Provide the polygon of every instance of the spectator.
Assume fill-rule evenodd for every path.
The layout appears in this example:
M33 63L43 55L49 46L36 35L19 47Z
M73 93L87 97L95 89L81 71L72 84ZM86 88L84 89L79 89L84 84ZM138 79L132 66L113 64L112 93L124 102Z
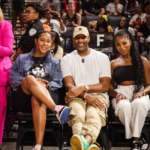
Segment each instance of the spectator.
M91 149L100 150L97 146L93 144L96 140L100 132L102 126L106 126L106 121L107 111L109 104L107 92L109 88L111 75L110 74L110 64L108 56L91 48L89 48L88 43L90 39L89 33L86 27L79 26L74 29L73 36L73 42L77 50L73 51L72 53L68 54L62 58L61 63L61 68L63 76L64 82L67 92L65 99L66 103L68 103L71 109L70 116L68 123L72 129L73 135L70 141L71 146L73 150L84 150Z
M149 4L150 6L150 0L142 0L144 1L143 4L144 2L144 7L148 6Z
M145 23L141 25L140 26L138 30L138 31L137 35L140 36L140 41L143 42L145 38L146 41L146 39L150 34L150 14L147 14L146 17L146 23Z
M149 145L141 135L142 129L144 125L146 116L147 116L148 112L150 109L150 103L148 94L150 93L150 80L149 75L150 69L148 61L145 58L141 57L136 48L134 42L134 40L131 34L127 30L123 30L123 31L118 32L115 37L115 44L118 51L121 55L118 59L113 60L111 63L111 68L112 80L109 92L109 96L113 97L112 102L112 107L113 107L115 111L115 115L119 117L120 122L125 126L125 139L129 139L133 138L133 142L132 145L131 150L139 150L143 149L145 150L149 149ZM114 82L118 83L117 84L117 89L114 90Z
M56 19L52 19L53 15L52 17L51 12L49 9L45 9L44 12L43 17L40 21L44 24L46 24L50 25L52 31L54 31L58 33L59 35L60 36L60 34L65 33L67 29L62 20L60 16L60 13L56 13L57 17L57 21ZM63 46L64 44L64 40L60 37L61 45Z
M150 13L150 5L147 5L145 9L145 11L147 14Z
M92 16L99 15L103 15L105 12L105 10L102 4L103 3L101 3L97 0L89 0L89 2L86 2L84 8L84 14L87 15Z
M68 3L73 0L68 1L70 0L66 0L62 2L61 5L61 11L62 9L61 13L63 14L68 12ZM80 13L78 14L82 15L82 7L79 1L75 0L74 0L75 6L75 12Z
M9 87L9 86L11 83L10 79L9 78L10 72L11 62L9 58L13 51L13 47L14 37L12 30L12 26L10 22L5 21L3 18L3 14L1 8L0 9L0 98L1 96L0 101L0 146L2 142L3 131L4 127L5 117L7 105L7 95Z
M64 23L65 23L66 26L80 26L81 24L81 15L80 14L75 12L75 6L74 1L73 3L72 1L68 3L68 12L63 14L62 18Z
M25 0L12 0L12 4L13 14L13 28L14 34L15 34L17 30L16 26L17 20L17 16L19 16L20 23L21 27L20 33L23 34L24 34L25 30L24 23L24 19L23 12L25 8Z
M59 59L60 61L63 56L63 48L62 50L60 39L58 33L54 31L51 31L51 33L53 37L51 46L50 51L50 55L54 57Z
M22 54L26 53L31 52L31 51L34 47L35 45L34 40L36 35L38 31L43 30L43 26L39 19L42 17L43 12L42 8L39 4L33 3L31 3L26 6L26 13L25 17L27 22L28 22L28 26L27 26L25 34L22 36L18 45L18 49L16 53L11 57L11 61L14 62L19 55Z
M105 8L106 8L108 4L112 2L112 0L99 0L99 2L101 2L104 7Z
M107 14L108 16L112 16L121 15L121 14L123 10L123 5L119 4L119 0L114 0L113 3L109 3L107 7Z
M140 25L144 23L146 14L144 13L145 11L145 7L144 9L143 4L142 6L141 4L137 6L136 9L136 13L132 18L130 21L129 25L134 28L135 31L137 31Z
M131 1L127 1L126 6L125 4L124 14L128 16L129 17L135 15L136 11L136 7L138 6L138 2L137 4L136 0L129 0Z
M46 113L53 111L56 115L57 118L61 124L67 123L70 110L69 108L61 105L57 105L59 102L58 96L59 97L57 89L62 87L62 74L60 68L60 64L58 59L51 57L48 52L50 48L52 38L51 34L47 31L42 31L38 32L35 39L35 43L36 47L30 53L19 55L19 56L11 67L11 71L10 78L12 82L13 87L17 90L14 99L14 103L15 109L22 112L26 112L30 113L32 112L35 135L36 143L34 150L41 150L41 146L43 145L43 139L46 122Z
M113 30L110 25L109 26L107 22L108 20L107 15L100 15L98 20L96 24L95 25L92 30L89 31L96 32L113 32Z
M129 19L125 17L122 17L119 24L119 27L116 28L114 34L116 35L119 31L123 30L127 30L133 35L131 36L135 36L135 32L133 28L131 27L129 27Z
M140 55L143 56L146 58L147 58L147 59L149 62L150 65L150 37L148 37L147 40L147 51L144 52Z
M42 9L49 8L53 11L54 11L55 14L55 10L56 11L60 13L61 5L60 7L61 4L59 0L42 0L41 2L41 6L44 8Z

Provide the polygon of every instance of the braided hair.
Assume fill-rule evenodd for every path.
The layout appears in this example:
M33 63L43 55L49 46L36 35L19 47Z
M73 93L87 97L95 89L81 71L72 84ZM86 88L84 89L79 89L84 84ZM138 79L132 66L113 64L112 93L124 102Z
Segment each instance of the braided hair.
M128 38L132 42L130 48L130 54L132 58L132 63L135 75L136 75L135 78L135 86L134 93L137 93L145 84L145 75L143 62L141 57L137 49L135 44L134 39L129 31L125 30L119 32L115 35L115 39L120 36L124 36Z

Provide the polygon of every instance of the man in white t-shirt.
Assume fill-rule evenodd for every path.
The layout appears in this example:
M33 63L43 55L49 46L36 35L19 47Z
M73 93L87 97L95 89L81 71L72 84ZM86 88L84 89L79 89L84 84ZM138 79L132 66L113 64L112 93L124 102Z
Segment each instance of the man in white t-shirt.
M123 5L119 4L119 0L114 0L114 2L113 3L109 3L106 10L107 10L107 14L108 16L121 15L121 14L123 10Z
M57 11L60 12L61 6L61 4L59 0L42 0L41 2L41 6L44 8L42 9L49 8L53 11Z
M90 150L94 148L98 150L100 149L94 144L93 144L96 140L100 132L102 126L106 125L107 110L109 106L109 102L107 92L109 90L111 74L110 71L110 62L108 56L91 48L90 49L88 45L90 38L89 33L86 27L79 26L74 29L73 36L73 42L77 50L76 50L62 58L61 63L61 70L63 75L64 83L67 93L65 99L66 103L68 103L71 110L68 123L72 128L73 135L70 141L71 146L73 150L82 149Z

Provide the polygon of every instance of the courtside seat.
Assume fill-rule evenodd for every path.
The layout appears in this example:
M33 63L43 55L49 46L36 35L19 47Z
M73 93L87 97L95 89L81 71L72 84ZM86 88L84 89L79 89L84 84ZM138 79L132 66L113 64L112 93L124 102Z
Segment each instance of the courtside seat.
M122 16L108 16L108 25L110 25L114 31L119 25L120 21L120 20Z
M91 21L97 21L99 17L100 16L90 16L86 15L84 19L84 26L87 27L88 27L88 22Z

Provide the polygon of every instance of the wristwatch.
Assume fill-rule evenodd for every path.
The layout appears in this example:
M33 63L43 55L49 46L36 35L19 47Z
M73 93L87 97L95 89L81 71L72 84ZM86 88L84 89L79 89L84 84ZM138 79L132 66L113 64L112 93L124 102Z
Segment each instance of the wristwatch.
M88 85L84 85L86 90L87 93L89 89L89 86Z

